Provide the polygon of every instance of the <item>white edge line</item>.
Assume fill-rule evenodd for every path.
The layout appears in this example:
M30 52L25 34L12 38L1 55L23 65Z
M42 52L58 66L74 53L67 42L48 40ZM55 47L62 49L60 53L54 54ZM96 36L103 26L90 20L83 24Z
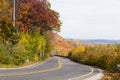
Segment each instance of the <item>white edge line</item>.
M101 80L104 75L102 70L100 69L96 69L100 72L94 76L92 76L84 80L91 80L95 78L95 79L100 80Z
M72 80L79 79L79 78L87 76L93 73L94 70L90 67L88 65L87 67L91 69L91 72L87 73L89 74L81 75L81 76L69 79L67 80Z

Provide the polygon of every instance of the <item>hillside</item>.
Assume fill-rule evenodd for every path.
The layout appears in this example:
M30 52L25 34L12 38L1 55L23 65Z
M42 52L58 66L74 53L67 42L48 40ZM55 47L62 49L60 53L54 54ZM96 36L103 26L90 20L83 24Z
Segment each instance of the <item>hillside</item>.
M68 54L73 48L72 46L68 41L58 34L54 33L51 33L50 38L51 36L51 41L55 48L53 52L53 54L58 55L60 55L67 56ZM54 38L53 39L53 37L54 37Z

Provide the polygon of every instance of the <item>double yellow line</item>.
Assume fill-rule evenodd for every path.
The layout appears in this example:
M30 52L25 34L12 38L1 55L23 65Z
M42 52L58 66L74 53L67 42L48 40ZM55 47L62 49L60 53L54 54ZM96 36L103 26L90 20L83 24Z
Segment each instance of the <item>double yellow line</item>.
M54 68L49 69L40 71L30 72L23 73L17 74L0 74L0 76L17 76L28 75L32 74L43 73L53 71L57 70L62 68L62 66L60 62L60 58L58 58L58 66Z

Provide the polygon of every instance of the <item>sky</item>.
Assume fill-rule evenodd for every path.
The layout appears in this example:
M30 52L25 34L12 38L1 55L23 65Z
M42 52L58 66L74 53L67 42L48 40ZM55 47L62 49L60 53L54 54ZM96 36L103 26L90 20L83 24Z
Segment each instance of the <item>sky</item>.
M120 0L49 0L51 4L51 8L60 13L60 18L63 24L62 23L61 30L60 35L61 35L65 38L82 39L105 39L120 40Z

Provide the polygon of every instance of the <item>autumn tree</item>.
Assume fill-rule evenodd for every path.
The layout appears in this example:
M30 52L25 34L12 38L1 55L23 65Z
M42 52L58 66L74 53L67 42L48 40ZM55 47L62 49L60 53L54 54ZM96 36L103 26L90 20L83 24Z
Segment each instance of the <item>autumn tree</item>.
M19 6L17 10L17 22L20 29L23 30L34 31L35 29L39 29L42 35L43 34L45 33L43 32L47 32L49 30L60 31L61 20L60 22L59 18L59 14L55 11L51 9L49 3L45 0L37 1L39 0L20 0L18 6Z

